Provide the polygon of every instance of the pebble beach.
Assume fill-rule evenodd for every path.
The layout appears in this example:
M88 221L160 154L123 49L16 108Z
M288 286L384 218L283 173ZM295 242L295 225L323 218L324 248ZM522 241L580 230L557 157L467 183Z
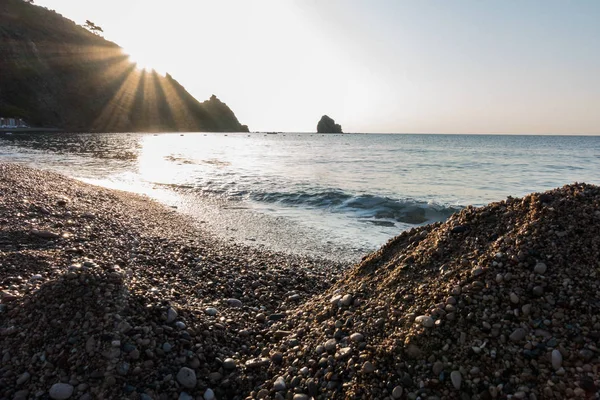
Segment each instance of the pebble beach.
M219 240L173 210L140 196L93 186L56 174L13 164L0 165L0 399L294 399L599 399L600 391L600 187L578 184L460 211L445 221L406 231L352 266L326 260L259 249Z

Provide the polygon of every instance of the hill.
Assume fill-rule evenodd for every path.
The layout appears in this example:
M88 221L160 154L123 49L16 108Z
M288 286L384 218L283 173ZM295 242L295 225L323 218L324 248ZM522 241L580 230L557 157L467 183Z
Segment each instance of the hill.
M89 131L248 131L247 127L240 124L231 109L213 95L210 99L201 103L190 94L170 75L163 76L138 69L118 45L92 33L55 12L20 0L1 0L0 5L0 68L2 75L0 82L0 116L22 118L32 125L57 127L72 131L84 130Z

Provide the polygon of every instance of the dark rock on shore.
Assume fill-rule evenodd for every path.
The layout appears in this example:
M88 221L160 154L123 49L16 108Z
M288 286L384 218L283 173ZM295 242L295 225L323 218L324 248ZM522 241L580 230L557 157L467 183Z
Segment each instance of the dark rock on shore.
M323 115L320 121L318 122L317 127L317 132L320 133L343 133L341 125L335 123L333 119L326 115Z

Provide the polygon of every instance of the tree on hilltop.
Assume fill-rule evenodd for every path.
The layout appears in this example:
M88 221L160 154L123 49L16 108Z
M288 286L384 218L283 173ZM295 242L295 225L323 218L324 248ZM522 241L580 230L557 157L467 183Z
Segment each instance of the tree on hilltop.
M86 20L85 24L83 26L91 32L99 36L102 31L103 33L103 29L102 28L91 21L90 20Z

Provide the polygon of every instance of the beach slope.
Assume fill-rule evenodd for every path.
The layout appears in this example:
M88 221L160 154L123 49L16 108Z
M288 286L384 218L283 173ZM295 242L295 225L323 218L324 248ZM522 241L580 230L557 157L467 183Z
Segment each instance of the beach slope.
M210 388L221 398L244 397L256 384L245 368L246 361L264 355L265 342L273 340L267 326L315 294L324 291L338 274L341 266L330 262L253 249L215 240L175 212L143 197L84 184L60 175L11 164L0 164L0 357L0 398L30 398L53 395L53 389L73 398L176 398L184 391L194 396L203 394Z

